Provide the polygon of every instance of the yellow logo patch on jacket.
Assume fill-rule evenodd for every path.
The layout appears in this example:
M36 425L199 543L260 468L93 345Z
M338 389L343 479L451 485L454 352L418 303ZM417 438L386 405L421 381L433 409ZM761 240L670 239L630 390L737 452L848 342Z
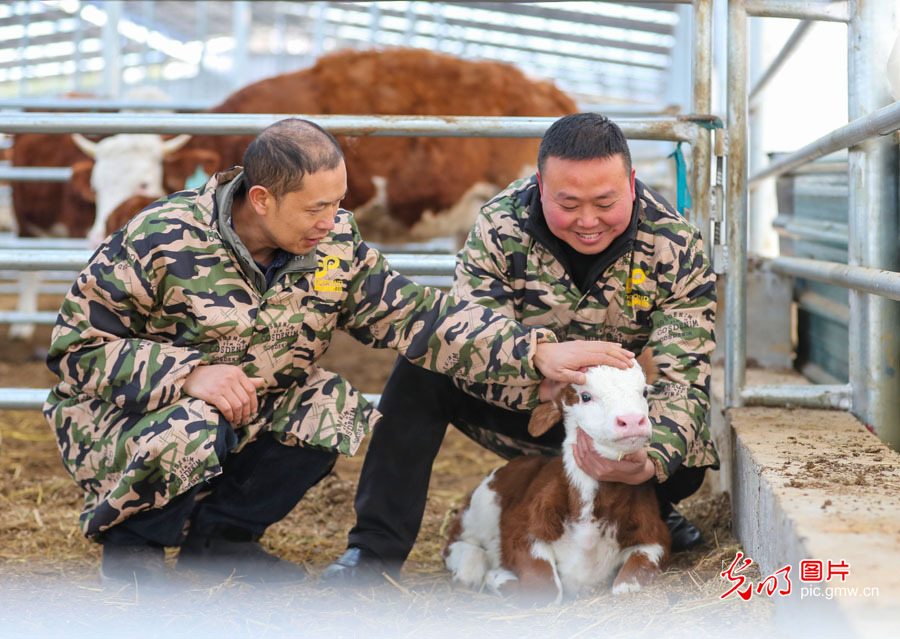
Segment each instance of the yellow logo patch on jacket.
M345 281L326 278L327 273L331 270L340 266L340 260L337 256L329 255L319 259L314 280L314 288L316 291L333 292L343 292Z
M650 299L648 295L633 292L633 286L642 284L646 279L646 275L643 270L639 268L635 268L626 282L626 297L628 306L638 306L650 308Z

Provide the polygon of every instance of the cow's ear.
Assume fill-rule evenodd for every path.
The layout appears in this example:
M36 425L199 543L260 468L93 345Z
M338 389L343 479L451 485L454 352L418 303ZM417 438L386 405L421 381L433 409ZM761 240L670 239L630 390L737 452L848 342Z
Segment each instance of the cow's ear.
M184 190L188 188L195 188L196 182L205 183L207 179L220 169L220 156L216 151L193 149L191 150L179 151L165 157L163 161L163 175L164 187L167 192L174 192Z
M529 434L533 437L538 437L544 434L562 420L562 413L557 402L548 402L540 405L534 409L529 420L528 429Z
M70 179L70 183L75 193L87 201L91 202L95 202L95 195L91 186L90 180L94 164L93 161L87 160L75 162L72 167L72 175Z
M654 362L653 352L652 348L647 347L637 356L636 361L641 367L645 375L647 385L652 385L660 376L659 366Z

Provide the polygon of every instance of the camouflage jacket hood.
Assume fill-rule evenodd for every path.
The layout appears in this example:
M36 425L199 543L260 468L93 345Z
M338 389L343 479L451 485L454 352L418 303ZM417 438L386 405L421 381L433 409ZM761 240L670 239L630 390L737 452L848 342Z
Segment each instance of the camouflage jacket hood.
M715 277L703 252L699 232L656 193L636 180L636 197L631 227L600 255L589 290L580 291L564 263L565 257L542 220L536 178L517 180L482 208L465 246L458 255L452 294L475 301L530 326L543 326L553 331L560 340L574 338L615 341L636 353L650 346L663 377L647 393L654 429L650 452L662 481L680 466L718 466L718 458L705 421L709 403L710 356L714 347ZM538 402L537 389L513 389L491 384L474 384L456 381L462 388L495 404L519 409L535 407Z
M539 338L554 339L550 332L529 330L479 306L450 298L436 289L420 286L390 269L382 255L362 242L350 213L340 210L333 230L317 247L316 268L287 268L265 291L259 291L222 238L213 214L216 189L240 173L237 169L215 175L201 190L178 192L153 204L104 242L78 277L61 308L47 362L61 380L48 397L43 411L55 429L64 464L85 490L84 532L94 534L145 508L161 506L176 495L222 471L213 446L222 416L212 405L182 393L183 380L199 365L238 364L248 376L264 378L259 410L249 424L236 429L241 447L264 429L288 444L312 445L352 455L379 414L345 379L314 364L328 347L334 330L345 330L364 344L397 349L416 364L478 383L488 381L531 386L539 379L531 360Z

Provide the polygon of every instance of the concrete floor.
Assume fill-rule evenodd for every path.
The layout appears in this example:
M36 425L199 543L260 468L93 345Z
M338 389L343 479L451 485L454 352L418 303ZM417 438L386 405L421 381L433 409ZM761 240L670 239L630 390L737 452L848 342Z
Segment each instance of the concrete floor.
M823 637L895 637L900 629L900 456L867 431L851 414L838 411L748 407L722 412L721 370L716 371L720 389L714 389L712 424L724 465L717 478L720 487L732 493L734 528L748 557L757 563L764 578L790 565L791 593L783 596L778 591L788 589L782 576L774 595L778 627L791 635ZM791 373L748 372L748 385L778 383L804 383ZM836 571L847 573L843 581L837 574L830 580L814 581L816 574L801 575L801 561L821 562L826 578L829 562ZM818 564L805 564L811 570ZM752 596L767 596L754 591Z

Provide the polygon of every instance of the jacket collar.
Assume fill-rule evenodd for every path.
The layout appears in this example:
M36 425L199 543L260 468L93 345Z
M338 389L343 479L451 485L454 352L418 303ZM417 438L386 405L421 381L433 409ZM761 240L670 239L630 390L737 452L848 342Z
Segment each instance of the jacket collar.
M232 226L232 207L234 196L242 181L243 171L241 167L236 167L215 174L198 193L194 215L203 220L217 231L222 241L238 262L259 292L264 292L269 288L266 284L265 277ZM285 264L276 271L272 281L274 286L285 273L315 272L318 260L316 250L304 255L290 255Z

